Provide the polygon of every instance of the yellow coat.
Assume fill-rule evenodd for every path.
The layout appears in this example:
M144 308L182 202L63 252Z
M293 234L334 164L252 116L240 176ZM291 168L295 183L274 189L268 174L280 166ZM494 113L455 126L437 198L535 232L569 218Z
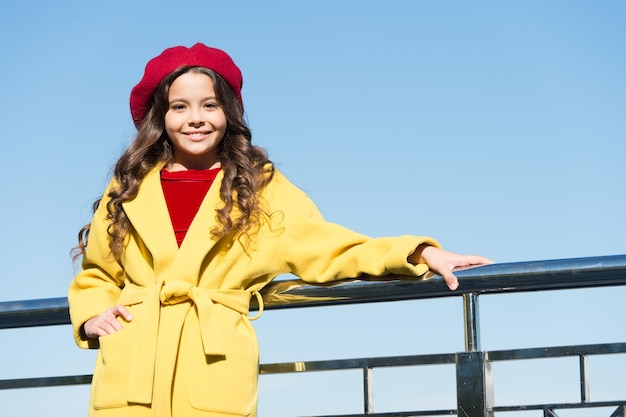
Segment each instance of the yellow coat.
M89 416L107 417L154 416L158 417L229 416L256 416L259 353L256 337L248 316L249 299L279 274L292 273L310 283L321 283L366 273L375 276L388 274L421 275L427 271L427 265L411 266L406 260L419 244L426 243L437 245L432 239L412 236L372 239L332 223L326 222L308 197L278 172L262 194L264 204L271 215L261 220L258 230L249 243L234 234L218 240L211 238L210 230L216 225L214 209L220 204L219 191L222 173L208 192L180 248L178 248L161 187L159 169L154 169L143 180L136 198L123 206L133 228L120 262L113 260L109 252L106 215L107 192L94 216L81 272L77 274L69 289L70 314L77 344L83 348L99 348L92 386ZM81 332L82 323L117 304L127 305L134 319L123 323L123 329L98 340L87 340Z

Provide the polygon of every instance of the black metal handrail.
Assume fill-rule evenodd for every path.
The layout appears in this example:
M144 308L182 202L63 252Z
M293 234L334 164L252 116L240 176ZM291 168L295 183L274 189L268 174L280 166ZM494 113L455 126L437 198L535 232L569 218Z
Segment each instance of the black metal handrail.
M544 416L556 416L555 409L617 406L611 417L625 417L626 398L594 403L589 401L586 362L588 356L615 353L626 353L626 343L522 349L489 352L481 351L479 334L478 295L518 292L556 290L626 285L626 255L607 256L496 264L456 272L462 285L455 291L449 291L440 276L418 280L408 277L390 276L374 278L363 276L326 285L310 285L296 279L278 280L268 285L263 292L265 308L276 309L438 298L462 296L464 302L466 351L454 353L380 358L362 358L333 361L298 362L261 365L260 374L330 370L337 369L363 369L364 413L358 416L376 416L461 415L469 417L488 417L499 411L544 410ZM496 361L554 357L557 356L578 356L580 365L581 400L573 403L494 407L490 364ZM456 363L457 375L457 409L382 413L373 413L371 370L378 367L433 364ZM70 324L67 299L60 297L47 299L0 302L0 329ZM91 381L91 375L0 380L0 389L85 384Z
M392 275L376 278L365 276L324 285L311 285L295 279L273 281L263 291L265 308L274 309L409 300L453 297L468 294L488 294L585 288L626 285L626 255L607 256L495 264L455 272L462 284L457 291L451 292L439 276L418 280L413 278ZM69 324L68 304L65 297L54 298L0 302L0 329Z

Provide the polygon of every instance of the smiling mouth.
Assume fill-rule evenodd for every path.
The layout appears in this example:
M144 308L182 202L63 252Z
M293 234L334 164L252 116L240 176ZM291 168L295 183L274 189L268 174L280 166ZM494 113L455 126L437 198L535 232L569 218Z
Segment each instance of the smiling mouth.
M210 134L212 132L206 131L202 131L204 132L188 132L182 133L186 136L193 139L195 138L197 139L202 138Z

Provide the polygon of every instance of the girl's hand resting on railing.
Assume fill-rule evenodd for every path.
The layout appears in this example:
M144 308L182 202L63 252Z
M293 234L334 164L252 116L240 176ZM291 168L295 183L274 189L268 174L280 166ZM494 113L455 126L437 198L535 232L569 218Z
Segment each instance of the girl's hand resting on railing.
M109 308L102 313L84 323L83 328L85 334L87 338L95 338L108 335L116 332L122 329L122 324L117 320L120 316L129 323L132 319L132 316L126 307L120 305Z
M428 265L430 270L442 276L446 284L450 290L456 290L459 285L458 279L453 273L454 269L479 266L494 263L490 259L476 255L463 255L443 250L434 246L426 245L420 245L407 259L409 263L415 265L419 263L424 263Z

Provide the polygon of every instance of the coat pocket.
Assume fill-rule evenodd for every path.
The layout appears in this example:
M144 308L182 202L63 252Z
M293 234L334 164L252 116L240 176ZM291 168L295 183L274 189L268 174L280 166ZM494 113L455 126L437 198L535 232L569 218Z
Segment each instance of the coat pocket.
M225 359L211 361L202 369L188 378L189 396L189 402L195 408L206 411L231 414L235 416L248 416L256 405L257 394L258 362L252 357L230 353Z
M239 314L227 314L228 318L222 316L222 327L226 350L225 356L206 356L203 351L201 342L197 337L198 332L197 328L187 333L187 338L183 337L185 348L181 357L188 400L193 408L205 411L236 416L249 416L256 407L258 386L259 357L256 337L250 323ZM193 325L186 330L194 329ZM225 331L233 328L232 332Z
M128 383L132 360L133 344L137 329L129 323L124 323L125 327L115 333L106 336L100 337L100 350L97 361L92 384L94 389L92 389L93 395L92 402L95 409L115 408L128 405L127 400Z

